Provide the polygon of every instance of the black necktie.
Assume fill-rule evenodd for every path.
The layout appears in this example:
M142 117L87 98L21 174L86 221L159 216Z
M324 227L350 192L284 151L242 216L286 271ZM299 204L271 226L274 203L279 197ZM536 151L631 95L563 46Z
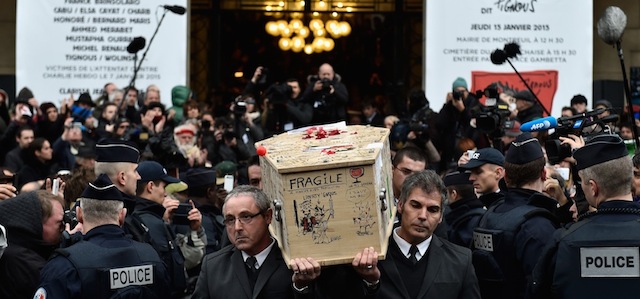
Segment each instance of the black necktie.
M255 273L257 269L256 270L257 259L253 256L251 256L247 258L245 262L246 265L252 273Z
M410 256L409 255L409 260L415 265L418 261L416 254L418 253L418 249L416 245L411 245L409 252Z
M258 272L256 268L257 260L254 256L250 256L250 257L246 259L245 263L248 269L247 273L248 275L249 280L251 289L253 289L257 280Z

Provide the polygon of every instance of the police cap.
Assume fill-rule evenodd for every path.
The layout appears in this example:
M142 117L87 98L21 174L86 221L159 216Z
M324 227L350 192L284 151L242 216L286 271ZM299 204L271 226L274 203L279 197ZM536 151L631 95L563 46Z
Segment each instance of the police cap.
M96 145L97 162L123 162L138 163L140 153L134 144L126 141L115 139L101 139Z
M100 174L94 182L89 183L82 193L80 197L83 198L99 200L111 200L124 201L121 191L115 186L106 174Z
M605 162L623 157L628 155L628 151L623 141L619 136L610 134L596 136L589 140L585 145L574 152L573 156L576 161L576 166L577 170L581 170Z
M540 158L544 156L541 146L537 139L533 137L529 132L525 132L520 135L516 137L515 141L512 142L508 149L505 157L505 161L514 164L522 165Z
M466 169L471 169L479 167L487 163L494 164L499 166L503 166L505 158L502 153L498 150L494 148L483 148L474 152L467 163L459 166L459 168Z
M446 175L443 179L443 181L446 187L457 185L472 185L472 183L469 179L471 172L467 170L468 171L458 171L452 172Z

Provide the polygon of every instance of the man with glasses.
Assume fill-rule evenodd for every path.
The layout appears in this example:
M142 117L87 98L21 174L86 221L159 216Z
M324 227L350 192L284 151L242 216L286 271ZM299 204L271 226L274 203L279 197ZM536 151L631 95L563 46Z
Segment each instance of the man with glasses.
M273 211L270 200L264 192L253 186L242 185L233 189L226 198L223 208L224 222L229 238L233 245L225 247L219 251L205 256L193 298L294 298L294 292L291 282L293 271L288 269L275 239L271 237L268 227L273 218ZM299 296L313 296L301 294Z

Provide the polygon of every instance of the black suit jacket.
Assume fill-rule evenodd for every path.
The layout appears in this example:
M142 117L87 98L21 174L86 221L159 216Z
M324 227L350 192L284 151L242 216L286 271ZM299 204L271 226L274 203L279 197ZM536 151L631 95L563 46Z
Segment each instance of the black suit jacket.
M472 263L470 250L438 238L434 235L429 248L429 253L427 257L427 269L417 298L436 298L440 299L457 298L464 299L481 298L478 283ZM387 254L386 259L378 262L378 267L381 272L380 288L377 293L377 298L410 298L403 281L403 276L407 273L400 273L397 267L393 255ZM389 250L399 250L393 236L389 236Z
M292 272L287 266L282 256L281 251L276 241L264 262L261 266L254 289L251 290L249 281L241 251L231 245L227 246L216 252L206 255L203 260L201 270L195 290L191 298L254 298L302 298L306 296L295 294L292 285Z

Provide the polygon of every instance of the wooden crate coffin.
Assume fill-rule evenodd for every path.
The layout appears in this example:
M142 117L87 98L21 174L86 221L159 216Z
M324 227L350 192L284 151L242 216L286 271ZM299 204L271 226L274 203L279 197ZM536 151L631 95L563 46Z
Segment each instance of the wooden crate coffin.
M267 148L267 153L260 158L263 182L263 189L274 203L275 211L270 230L279 243L286 261L292 258L311 257L319 261L321 265L346 264L351 263L356 253L372 245L380 254L379 258L384 260L396 210L393 203L392 170L388 138L389 130L385 128L358 126L335 126L331 127L315 127L306 130L281 134L256 143Z

